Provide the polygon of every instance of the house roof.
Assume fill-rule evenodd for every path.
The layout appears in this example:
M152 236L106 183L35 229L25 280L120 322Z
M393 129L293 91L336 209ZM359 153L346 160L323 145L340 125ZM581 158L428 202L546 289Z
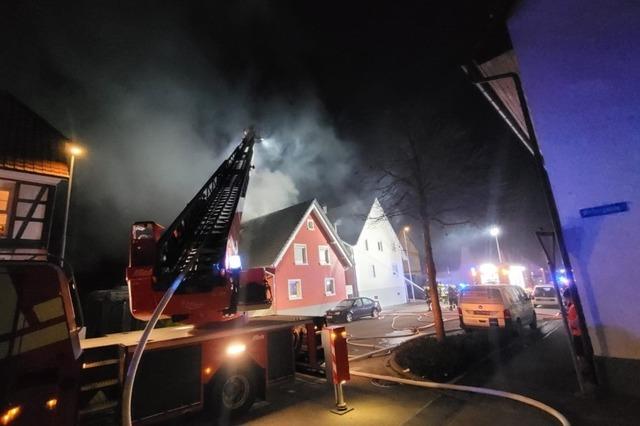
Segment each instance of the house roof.
M0 90L0 168L23 172L68 178L69 174L69 166L64 151L65 145L69 140L40 116L24 105L8 92Z
M331 244L341 257L344 264L351 267L351 262L347 250L340 241L318 202L314 199L300 203L278 211L253 219L242 224L240 234L240 248L243 264L246 268L267 267L276 267L298 231L304 220L313 210L319 218L321 225L333 240Z

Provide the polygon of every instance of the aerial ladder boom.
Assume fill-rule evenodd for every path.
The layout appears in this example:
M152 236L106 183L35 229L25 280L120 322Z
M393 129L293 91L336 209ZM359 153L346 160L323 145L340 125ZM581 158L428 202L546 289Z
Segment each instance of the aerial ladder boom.
M184 272L184 280L164 311L164 316L197 324L217 322L238 318L242 311L268 308L272 304L269 286L263 280L246 281L241 273L238 243L241 214L248 183L254 144L260 139L253 129L247 129L241 142L208 180L167 229L151 221L135 222L131 230L129 264L126 275L130 293L132 314L138 319L147 320L171 283L179 275Z

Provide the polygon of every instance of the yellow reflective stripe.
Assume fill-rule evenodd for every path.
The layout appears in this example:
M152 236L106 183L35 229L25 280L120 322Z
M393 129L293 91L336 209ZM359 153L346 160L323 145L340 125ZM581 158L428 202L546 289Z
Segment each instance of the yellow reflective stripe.
M37 317L39 322L45 322L51 319L59 317L64 315L63 305L60 296L54 298L38 304L33 306L33 310Z
M23 353L45 346L64 340L68 339L69 335L66 322L60 322L60 323L17 337L14 342L13 355L17 355Z

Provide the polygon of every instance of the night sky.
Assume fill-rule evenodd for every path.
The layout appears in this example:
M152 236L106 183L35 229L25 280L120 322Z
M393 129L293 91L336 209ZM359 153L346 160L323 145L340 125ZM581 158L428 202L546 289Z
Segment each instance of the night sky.
M459 68L477 53L478 45L496 32L498 18L491 7L505 2L469 0L443 3L416 1L375 3L363 2L238 1L220 2L135 2L116 5L112 2L2 2L0 17L1 42L0 87L12 93L67 135L88 146L88 156L77 163L71 214L69 256L77 271L82 289L123 285L129 224L137 220L155 220L168 225L239 139L243 128L255 123L269 143L256 149L254 173L248 195L247 215L258 215L313 197L332 207L372 195L366 181L375 165L405 135L404 126L425 114L444 112L451 125L464 131L466 144L477 144L487 149L487 171L477 175L488 187L482 201L465 207L476 219L467 226L442 229L435 226L436 256L440 269L457 269L464 246L479 261L495 258L493 242L486 233L486 227L494 222L503 226L505 234L501 242L510 259L543 264L533 231L549 225L531 157ZM396 226L409 220L399 218Z

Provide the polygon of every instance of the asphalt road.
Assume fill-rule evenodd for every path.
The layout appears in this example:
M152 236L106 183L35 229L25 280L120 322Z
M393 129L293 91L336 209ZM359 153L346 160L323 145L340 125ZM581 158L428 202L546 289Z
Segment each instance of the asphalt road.
M518 426L539 425L557 425L557 421L545 413L517 402L498 398L451 391L446 392L355 377L344 386L345 400L354 410L342 416L331 413L335 401L332 387L323 380L300 375L295 381L281 384L270 389L267 402L258 402L244 418L220 424L281 425L405 425L494 426L518 424ZM350 354L355 357L379 348L392 346L407 338L415 336L415 330L419 328L425 333L432 332L432 313L422 311L423 304L404 306L385 311L378 319L363 319L346 325L347 331L357 344L361 346L350 345ZM518 372L522 367L510 366L508 360L562 330L561 323L555 315L557 311L537 309L541 325L539 331L527 333L515 343L495 352L480 369L480 374L470 374L470 381L477 385L487 383L498 387L504 385L509 379L500 380L502 370L495 363L504 365L505 371ZM352 362L350 369L385 375L398 375L389 365L389 356L383 353L374 357ZM444 314L446 327L451 332L458 328L457 312L445 310ZM203 425L212 423L203 414L193 419L181 419L180 424ZM541 371L528 371L527 375L540 375ZM465 383L466 377L458 377L458 383ZM536 370L537 362L531 362L531 369ZM571 389L571 383L564 387Z

